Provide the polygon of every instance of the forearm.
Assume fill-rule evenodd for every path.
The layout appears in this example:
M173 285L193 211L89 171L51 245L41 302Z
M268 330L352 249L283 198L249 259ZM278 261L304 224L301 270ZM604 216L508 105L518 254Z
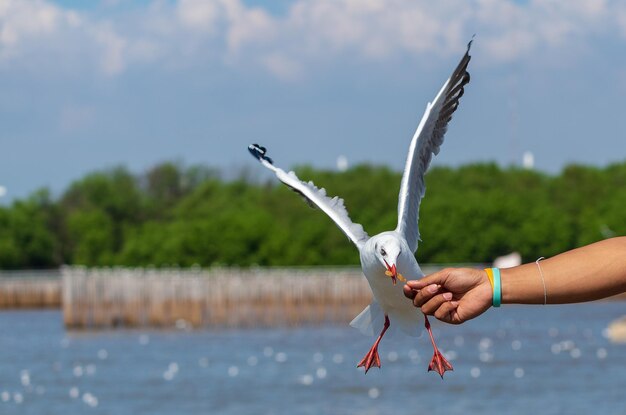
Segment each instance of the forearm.
M590 301L621 293L626 291L626 236L609 239L569 251L548 259L539 262L543 274L548 304L557 304ZM501 270L502 280L502 303L544 304L544 288L540 271L536 263L531 263L508 269Z

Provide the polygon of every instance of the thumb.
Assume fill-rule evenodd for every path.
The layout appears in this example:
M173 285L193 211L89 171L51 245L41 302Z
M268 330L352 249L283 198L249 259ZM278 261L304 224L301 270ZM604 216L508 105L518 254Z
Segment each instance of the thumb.
M429 285L433 284L444 285L445 282L451 270L452 269L447 268L424 277L418 280L413 280L407 281L406 285L412 289L419 290Z

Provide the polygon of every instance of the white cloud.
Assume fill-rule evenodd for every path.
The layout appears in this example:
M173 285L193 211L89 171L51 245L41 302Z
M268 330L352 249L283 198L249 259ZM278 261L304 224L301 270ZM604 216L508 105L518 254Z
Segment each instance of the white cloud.
M619 29L622 36L622 37L626 38L626 4L620 4L621 8L620 6L617 11L615 13L616 24Z
M114 29L107 24L94 27L91 30L93 37L101 49L99 56L100 67L105 74L110 75L116 75L124 71L126 65L125 58L125 50L127 46L127 41L113 30Z
M310 65L347 58L381 61L403 56L427 56L431 60L461 52L470 36L476 32L484 64L523 60L536 55L546 56L588 41L594 36L626 37L626 8L621 2L605 0L531 0L523 4L510 0L433 1L427 0L294 0L285 13L277 17L262 8L248 6L240 0L179 0L174 4L158 0L145 7L145 11L104 17L94 14L83 14L55 5L49 0L0 0L0 60L5 67L15 61L31 59L29 52L45 54L51 65L66 58L81 62L90 61L104 75L115 77L137 62L185 66L202 65L209 59L212 63L244 66L259 65L273 75L290 81L300 79Z
M503 60L519 60L540 52L557 53L561 48L568 49L576 48L577 42L586 42L593 34L611 34L612 13L616 8L618 3L608 3L602 0L595 1L579 0L557 0L547 1L533 0L526 4L517 4L509 0L478 0L478 7L475 11L479 26L487 34L485 42L489 58L496 62Z
M18 0L2 0L0 3L0 25L1 29L0 36L0 58L6 58L17 55L19 51L18 48L21 42L25 42L32 38L47 36L56 31L59 25L68 20L74 20L75 16L70 17L58 8L43 1L38 1L26 2Z
M220 2L215 0L179 0L177 7L177 15L183 26L187 28L204 32L212 32L215 30L214 26L220 16Z
M302 67L296 62L285 56L278 53L266 55L262 60L262 61L267 70L278 78L288 81L297 81L302 75Z
M266 12L260 9L247 9L237 0L233 1L228 1L229 7L226 8L229 22L227 33L227 47L230 54L237 54L243 46L250 43L254 44L266 42L275 37L277 30L277 24Z

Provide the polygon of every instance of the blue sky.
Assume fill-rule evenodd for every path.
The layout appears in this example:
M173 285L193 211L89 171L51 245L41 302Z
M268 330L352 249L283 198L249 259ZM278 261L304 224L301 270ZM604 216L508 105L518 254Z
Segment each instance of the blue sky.
M351 164L366 162L402 168L410 139L428 100L432 99L461 56L468 40L476 33L470 68L472 78L435 164L454 165L477 161L496 161L502 165L519 164L525 151L533 152L536 168L553 173L572 162L601 166L626 159L626 144L622 124L626 100L626 3L615 1L569 0L532 1L494 0L455 1L399 0L182 0L158 1L0 0L0 185L9 190L0 202L27 195L39 187L50 187L57 195L72 181L91 171L123 164L138 172L164 160L206 164L235 171L254 165L245 148L256 141L267 146L276 162L284 167L305 164L334 169L338 156L345 155Z

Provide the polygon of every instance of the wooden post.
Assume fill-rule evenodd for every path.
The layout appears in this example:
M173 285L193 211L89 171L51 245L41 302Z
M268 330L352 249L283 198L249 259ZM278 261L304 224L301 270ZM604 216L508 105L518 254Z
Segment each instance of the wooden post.
M130 327L148 326L159 327L173 327L180 318L193 327L233 327L317 324L327 322L349 322L371 299L370 288L358 268L329 269L325 268L259 269L180 269L150 270L121 268L107 269L87 269L80 267L65 267L62 271L64 325L71 328ZM5 294L1 294L0 302L6 302Z

